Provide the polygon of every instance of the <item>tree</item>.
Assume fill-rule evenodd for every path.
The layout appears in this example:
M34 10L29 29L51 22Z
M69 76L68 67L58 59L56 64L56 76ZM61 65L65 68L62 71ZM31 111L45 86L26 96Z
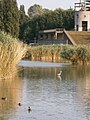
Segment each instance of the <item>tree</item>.
M21 26L26 20L26 16L24 8L24 5L20 5L20 11L19 9L20 17L20 22L19 20Z
M2 0L0 2L0 30L3 30L3 7Z
M24 36L23 36L25 28L26 25L25 25L28 20L28 18L26 14L25 15L24 5L20 5L20 11L19 9L20 17L20 21L19 19L20 26L19 37L21 40L24 39Z
M74 10L70 9L66 10L64 10L63 15L63 27L68 30L72 30L74 27Z
M13 21L14 33L13 35L16 37L20 36L19 35L19 21L20 17L18 8L16 0L12 0L12 17Z
M4 27L4 31L11 34L12 36L17 37L18 37L19 33L19 10L18 9L16 0L8 0L8 3L7 0L3 0L3 19Z
M30 18L32 18L36 16L42 15L44 11L42 7L42 6L35 4L28 9L28 14Z

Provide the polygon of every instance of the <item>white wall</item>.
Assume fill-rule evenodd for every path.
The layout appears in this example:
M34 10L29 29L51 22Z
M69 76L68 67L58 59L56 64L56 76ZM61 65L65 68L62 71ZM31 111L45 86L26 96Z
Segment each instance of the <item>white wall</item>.
M87 21L88 22L87 29L89 32L90 28L90 11L75 11L75 31L76 29L77 24L78 26L78 31L82 31L82 21Z

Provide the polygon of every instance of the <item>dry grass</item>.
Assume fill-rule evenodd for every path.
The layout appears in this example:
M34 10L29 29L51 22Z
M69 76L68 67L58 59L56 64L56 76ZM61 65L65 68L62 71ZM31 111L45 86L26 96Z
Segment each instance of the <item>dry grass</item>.
M81 45L86 45L90 44L90 32L84 31L67 31L68 33L73 39L77 45L83 44Z
M0 79L3 79L13 77L17 71L17 66L20 60L24 57L27 50L26 44L25 46L22 42L21 42L17 40L16 41L13 37L14 40L10 41L6 42L8 41L5 42L5 40L4 43L1 39L0 44ZM7 41L7 37L4 36L4 39L6 38ZM10 39L12 38L9 36L7 36L11 38Z

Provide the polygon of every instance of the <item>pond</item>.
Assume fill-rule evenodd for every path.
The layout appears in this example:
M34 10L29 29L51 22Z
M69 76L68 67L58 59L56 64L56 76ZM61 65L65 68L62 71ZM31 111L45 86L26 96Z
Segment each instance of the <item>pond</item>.
M18 76L11 80L10 79L6 80L0 80L0 98L1 96L0 103L0 120L90 120L90 66L71 65L58 63L41 62L37 61L38 62L30 61L21 61L19 65L21 69L19 76ZM61 77L56 75L58 74L61 69L62 71ZM30 106L32 110L29 113L28 108ZM2 101L2 97L6 98L8 99L3 100ZM22 103L19 106L18 103Z

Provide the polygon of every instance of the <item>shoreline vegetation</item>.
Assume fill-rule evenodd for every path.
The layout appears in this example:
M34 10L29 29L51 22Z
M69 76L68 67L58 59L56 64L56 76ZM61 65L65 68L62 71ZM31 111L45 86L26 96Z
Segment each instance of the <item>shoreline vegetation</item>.
M17 66L21 59L24 57L27 50L27 45L24 44L18 40L19 39L14 38L8 34L4 33L5 32L0 32L0 79L5 79L10 78L15 76L18 70L18 67Z
M56 62L76 64L80 64L85 65L90 63L90 45L77 45L77 46L58 44L48 45L44 45L32 46L24 44L24 43L8 34L3 32L0 32L0 79L5 79L14 77L17 73L19 69L18 68L18 63L19 63L21 59L26 59L34 61L39 61L52 62Z
M76 64L80 64L84 65L85 64L89 64L90 60L90 45L83 45L79 46L81 45L74 46L70 45L65 45L56 44L52 45L48 45L32 46L28 47L28 50L26 55L24 59L26 59L34 61L40 61L55 62L60 62L67 63Z

